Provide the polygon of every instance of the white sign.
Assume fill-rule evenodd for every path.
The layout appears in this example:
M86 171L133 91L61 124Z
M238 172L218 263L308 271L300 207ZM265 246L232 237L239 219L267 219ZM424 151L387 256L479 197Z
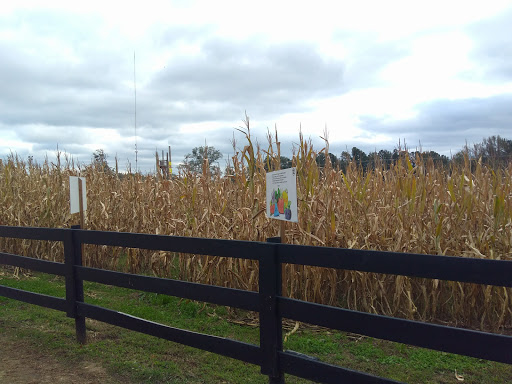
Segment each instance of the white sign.
M287 169L266 173L266 213L267 217L285 221L298 222L297 196L296 177L296 168L289 168Z
M79 212L79 190L78 181L79 177L74 176L69 176L70 192L70 206L71 214ZM86 181L84 177L80 177L80 179L82 182L82 192L83 208L84 212L87 208L86 189Z

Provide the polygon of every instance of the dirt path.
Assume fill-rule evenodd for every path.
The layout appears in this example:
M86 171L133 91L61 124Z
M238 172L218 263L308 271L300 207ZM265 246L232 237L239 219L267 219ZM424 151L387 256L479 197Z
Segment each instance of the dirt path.
M60 383L79 384L91 384L104 383L121 384L120 380L115 378L108 374L104 368L93 362L83 361L73 365L59 360L52 356L42 354L33 347L23 341L15 340L0 333L0 383L27 384L56 384ZM122 383L127 383L124 379Z

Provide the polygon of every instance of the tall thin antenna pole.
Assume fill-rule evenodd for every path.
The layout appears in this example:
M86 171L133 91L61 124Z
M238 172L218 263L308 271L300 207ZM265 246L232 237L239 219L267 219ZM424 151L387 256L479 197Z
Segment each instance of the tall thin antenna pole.
M135 173L137 173L138 169L138 160L137 139L137 107L136 86L136 79L135 58L135 50L134 52L134 119L135 139L135 161L136 165L135 169Z

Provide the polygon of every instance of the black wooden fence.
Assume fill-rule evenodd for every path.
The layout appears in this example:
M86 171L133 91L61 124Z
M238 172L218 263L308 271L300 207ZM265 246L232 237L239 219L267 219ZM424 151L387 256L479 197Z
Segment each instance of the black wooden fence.
M441 351L512 364L512 337L383 316L333 307L288 298L281 296L281 265L285 263L455 281L508 287L512 287L512 261L506 261L317 247L281 244L274 238L265 243L242 241L81 230L76 227L69 229L31 228L0 226L0 237L57 241L62 241L64 245L65 263L47 261L0 252L0 264L15 266L62 276L66 279L66 299L0 286L0 295L64 312L75 320L78 342L85 343L85 317L90 318L261 366L261 374L268 375L270 383L284 383L284 373L323 383L397 383L395 381L325 363L292 351L283 351L282 338L282 317L334 329ZM83 280L223 305L259 312L260 320L260 346L233 340L170 327L97 306L84 303ZM259 292L253 292L175 280L129 274L81 266L81 244L106 245L257 260L259 264Z

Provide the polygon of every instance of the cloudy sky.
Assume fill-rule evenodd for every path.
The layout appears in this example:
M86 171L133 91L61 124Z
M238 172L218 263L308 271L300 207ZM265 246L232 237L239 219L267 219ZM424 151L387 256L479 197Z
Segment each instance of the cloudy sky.
M284 155L290 156L301 125L304 137L310 137L318 150L323 147L321 138L327 126L331 152L337 155L355 146L366 151L395 148L400 140L413 149L420 147L447 155L493 134L512 139L512 3L508 1L332 1L168 1L122 2L78 1L3 1L0 6L0 159L12 152L24 157L32 154L36 159L53 158L57 147L82 162L89 162L95 149L103 148L111 161L117 153L121 167L135 166L135 142L138 149L138 168L143 171L154 171L154 152L171 146L174 167L195 147L208 143L223 152L222 167L232 154L232 135L243 145L243 136L235 130L243 121L245 110L251 119L251 134L265 148L267 128L277 127ZM137 99L137 128L135 137L135 82Z

